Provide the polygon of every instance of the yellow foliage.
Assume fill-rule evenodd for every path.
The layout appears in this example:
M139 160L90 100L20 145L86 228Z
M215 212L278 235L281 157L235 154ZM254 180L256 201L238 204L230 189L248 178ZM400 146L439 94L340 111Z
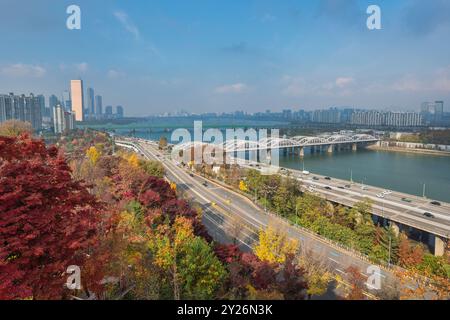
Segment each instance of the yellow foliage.
M170 188L174 191L176 192L177 190L177 184L172 182L170 184Z
M241 180L239 184L239 189L244 192L248 191L248 190L247 186L245 182Z
M139 165L139 159L135 153L131 153L127 158L127 160L130 165L131 166L135 168L137 168Z
M273 290L269 291L270 290L258 290L252 286L251 285L247 285L248 294L247 299L250 300L282 300L284 299L283 294L277 291Z
M177 254L182 248L183 244L185 244L188 239L192 239L194 236L192 224L189 220L183 217L177 217L172 227L170 228L165 225L160 226L155 234L151 236L148 244L155 257L155 264L164 269L170 269L174 262Z
M97 162L101 155L99 151L98 151L96 147L92 146L87 150L86 154L88 157L92 165L96 165Z
M261 230L259 234L259 243L255 246L254 251L255 254L260 260L265 261L272 263L285 263L286 257L297 252L298 248L298 241L292 239L288 239L286 235L280 232L269 226L266 230Z

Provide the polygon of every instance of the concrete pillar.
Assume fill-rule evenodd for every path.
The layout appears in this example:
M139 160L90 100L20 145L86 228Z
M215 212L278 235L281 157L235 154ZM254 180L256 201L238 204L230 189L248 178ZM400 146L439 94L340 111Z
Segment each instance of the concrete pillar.
M303 158L304 156L304 147L300 147L299 152L300 157Z
M357 143L353 143L352 146L352 151L357 151Z
M398 224L393 221L390 221L390 225L395 235L398 237L400 233L400 229L398 225Z
M333 145L329 145L327 148L327 152L329 153L333 153L333 148L334 146Z
M315 146L311 146L310 149L310 153L313 154L315 153Z
M443 256L445 252L445 245L446 241L440 237L436 235L435 236L434 254L436 256Z

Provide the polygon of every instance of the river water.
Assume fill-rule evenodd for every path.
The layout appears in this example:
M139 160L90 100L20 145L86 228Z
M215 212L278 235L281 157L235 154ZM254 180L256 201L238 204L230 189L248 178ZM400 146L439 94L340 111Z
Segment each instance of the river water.
M450 202L450 157L444 156L381 151L361 149L355 152L351 151L335 151L332 155L325 152L310 154L307 147L303 160L297 155L284 155L280 151L280 166L300 170L304 168L310 172L337 178L350 180L352 174L353 181L415 195L422 196L424 183L425 185L425 193L428 198ZM157 140L163 135L170 139L172 127L165 127L165 130L136 128L132 133L129 127L125 129L115 128L117 134L127 134L146 139ZM260 124L265 126L274 124ZM245 124L251 126L251 123Z

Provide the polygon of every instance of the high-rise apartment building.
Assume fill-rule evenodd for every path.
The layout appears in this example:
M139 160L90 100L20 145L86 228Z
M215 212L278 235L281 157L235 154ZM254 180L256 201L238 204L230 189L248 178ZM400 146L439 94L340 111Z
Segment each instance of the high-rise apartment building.
M60 104L59 104L53 108L53 118L54 132L57 133L63 133L74 129L75 127L75 117L74 113L65 110L65 108Z
M42 115L41 110L43 97L39 96L35 96L31 93L29 96L21 95L14 95L14 93L10 93L9 95L0 95L0 123L9 120L16 120L29 122L36 131L42 129Z
M95 98L95 112L97 119L100 119L102 115L103 111L102 101L102 97L101 95L97 95Z
M421 106L421 113L424 119L427 124L438 124L443 120L444 114L444 102L442 101L435 101L434 103L432 102L423 102Z
M122 106L117 106L116 109L116 115L118 119L119 117L119 119L124 117L124 110Z
M403 127L417 127L423 125L423 118L421 114L413 112L387 112L372 110L359 110L354 112L353 112L350 123L354 125L375 126Z
M84 99L83 82L80 78L80 80L71 80L71 93L70 91L71 96L72 110L75 114L75 117L76 121L84 121Z
M95 114L95 96L94 89L90 87L87 90L87 106L88 114L90 119L93 119Z

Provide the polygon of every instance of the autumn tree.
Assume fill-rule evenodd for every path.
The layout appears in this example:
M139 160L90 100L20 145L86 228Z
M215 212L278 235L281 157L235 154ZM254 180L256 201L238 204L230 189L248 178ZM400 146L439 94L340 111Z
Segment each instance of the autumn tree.
M400 266L408 268L413 266L417 266L419 264L423 261L424 253L422 246L418 245L412 246L406 235L401 235L401 239L399 244L398 255L398 261Z
M270 263L284 263L288 255L295 254L298 249L298 241L291 239L289 239L285 233L280 230L276 230L273 226L268 226L265 230L261 230L259 234L259 241L254 248L255 255L262 261L266 261Z
M88 157L92 165L95 166L101 155L100 151L94 146L92 146L87 150L86 154Z
M159 140L159 144L158 145L160 150L161 150L165 149L168 145L168 142L166 137L165 136L161 136Z
M333 275L330 270L330 266L328 262L328 256L316 254L311 248L301 246L301 255L299 259L299 265L303 268L305 275L306 280L308 284L307 293L308 298L311 299L312 296L320 296L326 293L329 285L333 279Z
M156 265L166 272L169 278L173 292L173 298L177 300L182 299L209 299L213 298L216 291L220 288L222 281L225 277L226 271L210 246L205 240L199 237L195 236L191 221L183 217L177 217L172 225L166 224L161 224L153 230L148 242L149 249L153 253Z
M62 296L66 268L73 264L82 266L86 260L88 250L95 248L100 205L88 192L83 184L72 180L70 169L54 147L46 148L43 141L34 140L26 135L10 138L0 137L0 244L0 299L21 299L25 298L42 299L56 299Z
M14 120L8 120L0 124L0 136L12 137L16 137L21 135L25 133L30 134L33 132L33 127L32 129L31 123L17 120L12 119Z
M347 300L364 300L365 298L364 292L365 286L365 279L357 267L353 266L350 266L345 270L347 275L347 279L349 283L349 289L347 294L346 297Z

